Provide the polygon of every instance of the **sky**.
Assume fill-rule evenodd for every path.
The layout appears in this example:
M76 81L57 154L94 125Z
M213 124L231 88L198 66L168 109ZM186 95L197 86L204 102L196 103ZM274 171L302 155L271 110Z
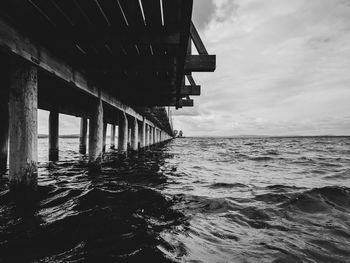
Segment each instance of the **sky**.
M193 20L209 53L217 56L216 72L212 73L193 73L195 80L201 87L201 96L193 97L195 106L190 108L173 109L174 121L174 128L183 130L186 136L226 136L249 135L350 135L350 0L194 0ZM60 115L60 134L79 133L79 120L74 117ZM39 133L47 133L47 112L39 111Z
M185 135L192 136L276 135L299 135L350 134L350 0L195 0L193 15L193 20L209 53L217 56L216 73L193 74L196 82L201 85L201 97L193 97L195 107L183 109L174 112L174 121L175 127L184 131Z

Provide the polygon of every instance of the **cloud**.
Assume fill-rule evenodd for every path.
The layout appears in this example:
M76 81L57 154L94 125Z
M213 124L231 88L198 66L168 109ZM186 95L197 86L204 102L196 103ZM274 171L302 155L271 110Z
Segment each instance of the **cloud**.
M238 0L232 1L216 0L207 5L203 4L203 15L200 10L202 1L197 0L194 12L201 24L198 30L209 52L217 55L217 69L215 73L193 74L197 82L202 85L202 94L199 99L194 97L196 107L192 116L188 108L183 115L181 110L175 114L175 123L177 128L182 128L187 135L234 135L238 133L261 134L267 133L276 134L298 133L303 134L349 134L349 120L347 112L350 112L350 94L348 73L350 69L350 6L348 1L340 0L272 0L268 1L258 0ZM209 14L205 18L204 13Z

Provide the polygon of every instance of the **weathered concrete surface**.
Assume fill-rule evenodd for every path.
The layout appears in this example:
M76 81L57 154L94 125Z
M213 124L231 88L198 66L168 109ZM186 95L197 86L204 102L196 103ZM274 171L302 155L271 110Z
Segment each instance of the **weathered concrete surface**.
M107 151L106 150L106 145L107 129L107 124L108 123L104 122L103 127L103 152Z
M37 67L18 60L13 60L11 66L9 110L10 122L10 147L9 174L10 186L12 190L25 189L36 190L37 184L37 142L38 138L37 125L38 86L37 74Z
M128 138L128 121L125 113L124 112L120 114L118 129L118 150L120 154L125 155L127 154Z
M111 149L115 149L115 126L113 123L111 126L111 132L110 143L110 147Z
M86 154L87 146L87 125L88 123L86 118L81 118L80 125L80 130L79 147L79 153L84 154Z
M59 156L59 115L57 111L51 111L49 115L49 161L57 161Z
M145 147L143 148L148 149L149 145L149 125L146 124L145 127Z
M131 127L131 150L134 151L138 151L138 137L139 139L138 132L138 122L136 118L133 118L133 121Z
M4 173L7 169L8 150L9 122L9 84L10 86L9 79L9 64L4 61L1 61L0 64L0 117L0 174Z
M92 105L92 109L91 116L89 123L89 166L90 170L100 170L102 161L103 133L103 108L101 100L96 100L95 105Z

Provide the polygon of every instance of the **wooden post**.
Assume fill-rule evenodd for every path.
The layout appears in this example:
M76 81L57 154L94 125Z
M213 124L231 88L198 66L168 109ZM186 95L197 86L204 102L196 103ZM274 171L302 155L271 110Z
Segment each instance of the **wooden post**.
M90 170L97 171L101 169L102 158L103 136L103 108L101 99L97 99L95 103L92 107L91 117L89 123L89 166Z
M49 115L49 161L53 161L54 162L58 160L59 152L59 113L56 111L51 111Z
M85 118L81 118L80 125L80 130L79 147L79 153L82 154L86 154L87 136L87 119Z
M9 73L9 64L1 60L0 67L0 123L0 174L5 173L7 169L8 149L9 123L9 78L10 80Z
M120 115L119 123L118 128L118 147L119 153L123 155L127 155L128 137L128 121L125 112L122 112Z
M110 147L111 149L115 149L115 125L113 124L112 123L111 128Z
M131 126L131 150L134 151L138 151L138 123L136 118L134 116L133 120L134 119Z
M107 124L105 121L103 124L103 152L107 151L106 150L106 145L107 129Z
M13 60L11 67L11 78L9 104L10 130L10 148L9 173L10 187L12 191L16 191L21 195L27 192L26 190L36 190L37 186L37 142L38 138L37 125L38 87L38 81L37 68L30 64L17 60Z

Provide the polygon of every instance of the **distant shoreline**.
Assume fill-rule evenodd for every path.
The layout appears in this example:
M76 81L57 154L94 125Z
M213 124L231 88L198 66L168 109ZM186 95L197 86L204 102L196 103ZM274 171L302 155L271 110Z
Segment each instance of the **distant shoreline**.
M182 138L224 138L228 139L233 138L231 139L237 138L242 138L240 139L248 138L246 139L252 138L250 139L257 138L322 138L345 137L350 137L350 135L247 135L227 136L209 136L203 135L205 136L186 136Z
M187 136L182 138L228 138L226 139L233 138L248 138L246 139L253 138L303 138L319 138L346 137L350 137L350 135L294 135L296 136L290 135L283 136L267 135L240 135L236 136ZM60 135L59 138L68 139L80 138L79 137L81 136L78 134L73 134L69 135ZM39 134L38 137L40 139L44 139L48 138L48 135L44 134ZM108 139L111 136L107 136Z

